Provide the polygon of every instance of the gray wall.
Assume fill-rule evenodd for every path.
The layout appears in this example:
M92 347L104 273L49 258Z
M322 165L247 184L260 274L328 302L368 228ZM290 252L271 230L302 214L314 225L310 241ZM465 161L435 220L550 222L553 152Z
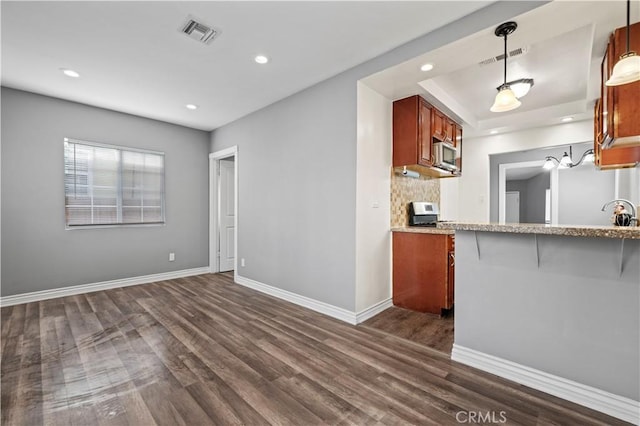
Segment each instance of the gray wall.
M549 173L543 172L528 179L520 180L506 180L506 191L520 191L520 223L545 223L545 195L550 183L550 177Z
M526 180L506 180L506 191L515 191L519 192L519 219L520 223L526 223L527 202L527 189Z
M213 151L232 145L238 145L238 259L244 258L246 266L237 268L241 276L350 310L354 309L355 287L355 162L356 86L346 79L332 79L284 102L280 102L245 119L213 131Z
M246 259L246 266L237 272L242 276L351 311L355 310L356 132L356 85L358 80L525 12L547 2L497 2L488 7L259 111L214 131L211 138L212 153L237 144L239 151L239 168L238 257Z
M638 401L640 397L640 240L625 240L623 256L619 239L538 235L539 267L535 256L536 250L534 235L481 232L465 231L456 231L455 344L495 356Z
M526 179L527 195L527 201L526 199L527 211L524 217L528 223L545 223L545 213L546 191L550 186L550 173L542 173L527 180Z
M2 206L2 296L198 267L208 266L208 133L179 126L2 87L2 130ZM104 229L65 230L64 201L63 137L162 151L165 152L166 194L166 225L158 227L127 227ZM175 262L167 262L170 250L176 254Z
M607 212L601 212L602 205L615 198L615 170L602 171L591 167L576 167L578 168L559 170L558 183L559 198L558 219L558 224L595 225L611 225L610 218L614 206L610 206Z

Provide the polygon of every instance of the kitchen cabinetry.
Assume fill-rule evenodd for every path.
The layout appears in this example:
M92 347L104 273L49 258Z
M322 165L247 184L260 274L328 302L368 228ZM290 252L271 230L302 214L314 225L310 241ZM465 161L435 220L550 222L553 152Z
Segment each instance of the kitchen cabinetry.
M456 164L458 168L458 175L461 175L462 171L462 127L456 123L454 123L454 137L453 142L454 146L458 149L458 156L456 159Z
M418 165L428 167L432 165L432 133L431 129L432 117L432 106L419 96L412 96L393 103L393 166L400 166Z
M434 141L442 141L456 146L458 137L461 139L461 134L462 130L460 126L451 119L438 110L433 107L432 116L432 137Z
M432 124L432 136L434 140L441 141L445 141L447 138L447 131L448 121L446 117L443 113L436 109L432 110L432 118L431 116Z
M634 167L640 160L640 113L640 81L623 85L610 87L605 85L611 74L613 67L621 55L626 52L626 27L616 29L611 36L601 66L601 97L596 103L594 113L594 144L595 164L601 168L606 169L628 167ZM640 51L640 22L631 26L631 33L630 46L631 50Z
M454 172L434 167L433 142L446 142L458 147L457 166L461 166L462 127L430 104L419 95L409 97L393 102L393 167L406 167L421 174L434 177L448 177L459 176L461 172L460 168Z
M401 232L393 232L393 305L421 312L426 312L441 315L444 310L452 309L454 302L454 234L440 234Z

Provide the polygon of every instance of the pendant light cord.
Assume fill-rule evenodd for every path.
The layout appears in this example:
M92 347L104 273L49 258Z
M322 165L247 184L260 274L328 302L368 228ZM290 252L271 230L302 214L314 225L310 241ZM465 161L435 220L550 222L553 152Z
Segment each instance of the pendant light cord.
M507 35L505 32L504 39L504 77L503 86L506 85L507 75ZM627 33L627 38L628 36L628 31ZM627 0L629 1L631 0Z
M627 18L626 39L626 51L629 52L630 50L630 0L627 0Z

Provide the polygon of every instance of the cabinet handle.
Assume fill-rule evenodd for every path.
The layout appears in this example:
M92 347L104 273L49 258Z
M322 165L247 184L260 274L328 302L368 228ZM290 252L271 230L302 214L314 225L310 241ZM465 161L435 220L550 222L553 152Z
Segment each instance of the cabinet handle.
M455 264L455 258L454 253L450 252L449 254L451 261L450 266L452 266L452 268Z

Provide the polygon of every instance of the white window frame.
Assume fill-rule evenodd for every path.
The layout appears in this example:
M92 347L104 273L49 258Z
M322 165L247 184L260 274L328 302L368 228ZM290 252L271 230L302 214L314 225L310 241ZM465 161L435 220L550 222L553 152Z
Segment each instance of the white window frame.
M166 199L165 171L166 165L164 152L130 147L69 138L64 138L64 146L69 143L101 148L112 149L119 151L118 169L117 208L117 223L105 224L68 224L66 210L67 210L66 193L66 188L64 189L65 203L64 201L65 216L64 214L65 230L71 230L105 228L130 227L149 227L164 226L166 223L166 209L165 205ZM161 213L161 221L143 223L122 223L122 210L123 206L122 199L122 161L121 154L123 151L150 154L159 155L163 157L161 180L161 201L160 205ZM63 148L63 163L65 161ZM66 169L64 174L66 177Z

